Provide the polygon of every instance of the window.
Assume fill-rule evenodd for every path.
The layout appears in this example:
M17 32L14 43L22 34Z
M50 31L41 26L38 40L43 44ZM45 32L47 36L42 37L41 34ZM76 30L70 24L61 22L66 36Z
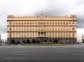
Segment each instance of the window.
M75 30L73 27L72 30Z
M30 24L31 26L31 21Z
M65 25L65 22L63 22L63 25Z
M10 30L12 29L10 28L9 28Z
M8 23L11 24L11 23L12 22Z
M76 24L74 22L71 24Z
M57 24L56 21L55 24Z
M68 24L67 22L66 24Z
M58 24L59 26L59 21Z
M47 23L48 25L48 22Z
M55 22L51 23L54 24L54 23Z
M29 24L28 22L27 24Z
M60 25L62 25L62 22L60 22Z

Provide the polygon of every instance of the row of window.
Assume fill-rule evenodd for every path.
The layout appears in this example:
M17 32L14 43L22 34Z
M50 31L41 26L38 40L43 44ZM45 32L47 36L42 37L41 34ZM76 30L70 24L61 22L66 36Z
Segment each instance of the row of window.
M73 27L68 28L70 27L65 28L59 27L58 28L56 27L52 28L54 27L42 28L32 28L28 27L30 28L26 27L25 28L19 27L15 27L11 28L8 28L8 31L75 31L76 29L77 28Z
M64 21L66 22L8 22L8 25L75 25L76 23L72 21L73 22L69 21L71 22Z
M40 34L40 35L37 33L33 33L35 32L31 33L11 33L11 37L38 37L38 36L42 37L46 36L47 37L74 37L75 35L75 33L52 33Z
M26 37L24 38L29 37L64 37L62 38L66 37L70 37L71 38L75 36L73 35L74 36L68 35L66 36L62 35L64 36L60 35L62 36L52 35L41 36L31 35L23 36L19 35L21 36L14 35L10 37Z

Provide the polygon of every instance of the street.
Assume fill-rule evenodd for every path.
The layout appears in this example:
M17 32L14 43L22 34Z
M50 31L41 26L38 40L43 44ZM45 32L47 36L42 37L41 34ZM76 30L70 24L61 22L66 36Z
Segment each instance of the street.
M18 46L0 46L0 62L84 62L84 44L80 44L78 45L74 45L60 46L20 46L22 45Z

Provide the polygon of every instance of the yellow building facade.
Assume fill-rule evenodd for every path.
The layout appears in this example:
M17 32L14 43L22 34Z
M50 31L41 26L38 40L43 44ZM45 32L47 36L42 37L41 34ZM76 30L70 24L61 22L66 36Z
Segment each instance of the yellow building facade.
M14 41L16 42L19 41L21 42L29 40L32 42L34 38L35 39L39 39L44 41L46 41L42 39L45 39L46 37L46 39L51 41L53 42L55 38L58 42L70 42L68 43L72 42L76 42L76 30L77 26L76 25L77 19L74 15L68 16L50 16L52 17L48 16L19 16L9 15L7 18L7 33L8 37L7 38L10 43L12 39Z

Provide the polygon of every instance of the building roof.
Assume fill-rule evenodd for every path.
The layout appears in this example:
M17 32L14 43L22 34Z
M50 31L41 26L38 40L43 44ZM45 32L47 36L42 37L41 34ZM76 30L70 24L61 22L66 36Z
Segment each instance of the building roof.
M20 16L8 15L7 20L77 20L76 16L75 15L67 16Z

